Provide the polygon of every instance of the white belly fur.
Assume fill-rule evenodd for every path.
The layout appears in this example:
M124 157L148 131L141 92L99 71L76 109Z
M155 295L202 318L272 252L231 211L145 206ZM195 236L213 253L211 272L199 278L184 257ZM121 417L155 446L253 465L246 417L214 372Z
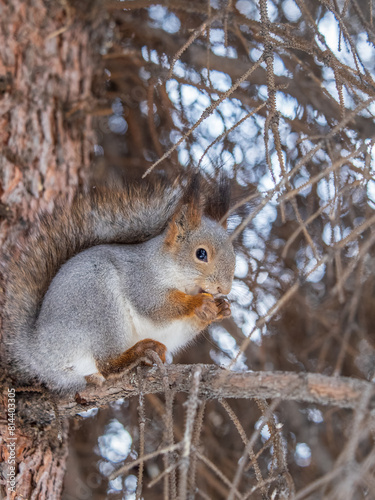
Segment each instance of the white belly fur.
M133 345L137 342L144 339L149 338L156 340L164 344L169 352L173 354L193 339L199 332L193 325L193 324L186 320L176 320L165 325L156 324L140 315L130 306L128 306L126 311L127 321L131 320L133 324Z
M125 309L125 316L124 320L132 328L132 339L127 338L125 350L131 347L139 341L148 338L159 341L165 345L168 351L172 354L176 353L182 347L190 342L199 332L194 328L192 324L185 320L176 320L166 325L159 325L141 316L128 304ZM97 367L93 356L87 354L70 361L63 369L68 373L73 373L84 377L98 372Z
M69 372L73 371L76 375L77 374L81 376L86 376L98 372L95 361L92 355L88 354L89 355L80 356L72 361L66 366L64 368L65 371Z

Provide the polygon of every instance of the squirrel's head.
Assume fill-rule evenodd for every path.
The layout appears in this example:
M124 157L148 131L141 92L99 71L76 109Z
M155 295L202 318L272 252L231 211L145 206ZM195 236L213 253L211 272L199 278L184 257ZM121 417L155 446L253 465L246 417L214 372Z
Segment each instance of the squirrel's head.
M189 294L195 294L203 291L215 295L220 294L227 295L231 289L235 265L235 256L232 243L226 231L226 221L222 222L229 204L229 195L226 184L219 184L216 193L211 190L211 196L205 197L205 204L201 200L198 189L193 185L186 191L181 205L168 225L164 242L164 246L170 255L174 264L171 270L174 274L173 278L177 281L179 289Z

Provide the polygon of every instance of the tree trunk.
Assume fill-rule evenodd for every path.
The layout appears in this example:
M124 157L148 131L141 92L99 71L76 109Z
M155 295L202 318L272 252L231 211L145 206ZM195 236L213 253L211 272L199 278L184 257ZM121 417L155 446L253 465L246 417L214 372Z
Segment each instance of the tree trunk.
M24 237L38 210L50 210L57 195L71 196L78 185L86 183L90 170L90 159L95 138L88 111L93 100L92 93L93 70L99 67L95 47L99 40L99 30L78 11L65 2L0 0L0 141L1 145L0 168L0 245L2 249L0 260L2 271L8 255L16 253L16 243ZM8 394L9 385L3 382L0 418L1 498L23 498L56 499L60 497L67 453L67 423L63 424L61 444L57 439L53 427L43 428L39 423L32 428L23 429L16 413L14 435L12 424L12 398ZM3 303L6 271L0 277L1 303ZM15 475L15 485L11 487L12 471ZM93 16L92 7L87 14ZM15 398L22 396L16 393Z

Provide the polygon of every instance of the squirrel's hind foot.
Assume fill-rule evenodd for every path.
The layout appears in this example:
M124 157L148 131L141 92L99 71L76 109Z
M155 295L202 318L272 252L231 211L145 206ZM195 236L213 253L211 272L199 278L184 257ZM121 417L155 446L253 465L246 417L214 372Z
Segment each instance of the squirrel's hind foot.
M151 351L155 352L163 363L165 362L167 349L165 345L153 339L145 339L138 342L119 356L104 363L99 363L99 370L103 377L107 378L111 375L121 374L122 371L134 364L134 366L141 364L148 366L152 366L153 360L147 355L147 351Z

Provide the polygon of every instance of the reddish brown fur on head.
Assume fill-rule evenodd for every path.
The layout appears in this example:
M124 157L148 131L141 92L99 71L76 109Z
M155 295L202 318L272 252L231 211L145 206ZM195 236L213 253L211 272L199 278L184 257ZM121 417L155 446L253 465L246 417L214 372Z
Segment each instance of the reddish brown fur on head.
M179 208L176 212L169 224L165 240L165 245L172 250L176 243L184 239L187 233L195 229L200 225L203 212L200 189L200 176L196 173L190 180L184 191Z
M191 176L189 181L184 189L184 193L179 207L169 224L165 241L166 246L170 249L173 249L179 241L183 240L189 232L197 228L201 223L202 216L205 216L219 223L226 229L226 221L225 217L229 209L230 197L230 186L227 178L221 176L218 181L204 178L199 172Z

